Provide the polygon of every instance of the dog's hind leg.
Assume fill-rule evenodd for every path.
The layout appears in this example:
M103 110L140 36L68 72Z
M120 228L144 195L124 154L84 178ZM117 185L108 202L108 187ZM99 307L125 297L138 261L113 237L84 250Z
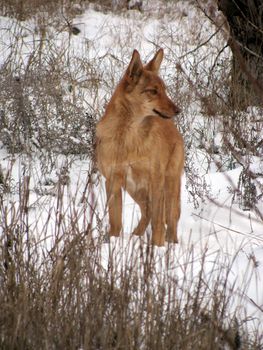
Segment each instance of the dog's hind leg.
M180 217L181 205L180 201L181 183L181 177L183 166L183 148L178 145L178 147L174 149L174 151L169 162L165 179L165 212L167 228L166 233L166 241L173 243L178 243L177 230L178 222Z
M152 181L151 188L151 197L150 202L151 214L152 236L152 244L158 246L163 246L165 242L165 226L164 203L164 180L159 173L159 177L155 177L155 181Z
M166 233L166 241L173 243L178 243L177 230L178 221L180 216L180 177L174 176L176 177L170 177L170 176L166 178L165 193L165 211L167 228Z

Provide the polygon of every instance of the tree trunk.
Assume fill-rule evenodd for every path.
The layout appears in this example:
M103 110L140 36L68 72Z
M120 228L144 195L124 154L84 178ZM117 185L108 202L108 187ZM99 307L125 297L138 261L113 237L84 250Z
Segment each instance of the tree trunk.
M231 96L231 102L233 102L235 108L243 109L250 105L263 106L263 0L218 0L218 7L224 14L228 22L230 29L230 34L229 45L233 53L232 77Z

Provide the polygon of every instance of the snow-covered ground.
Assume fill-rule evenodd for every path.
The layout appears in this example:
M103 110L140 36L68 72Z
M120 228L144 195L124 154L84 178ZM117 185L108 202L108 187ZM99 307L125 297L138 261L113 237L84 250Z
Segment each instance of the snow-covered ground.
M233 307L238 307L242 316L250 319L251 325L263 327L263 224L253 211L242 211L234 200L230 188L237 188L241 167L217 173L211 165L207 172L201 164L206 163L207 156L200 151L194 158L198 180L209 188L209 198L199 203L199 208L196 209L188 192L187 177L183 175L182 196L182 213L179 226L179 245L156 249L156 271L162 273L165 269L182 281L188 269L181 266L189 265L189 280L196 279L201 269L202 257L206 256L204 268L207 281L213 281L213 275L217 278L217 271L222 268L229 272L227 288L233 292ZM81 30L79 35L70 35L66 30L56 33L51 21L48 36L56 47L61 48L69 45L69 56L79 58L86 57L102 75L97 101L89 95L88 89L83 88L86 103L96 103L101 108L112 92L112 88L117 82L130 58L133 48L138 49L146 61L155 51L156 46L164 47L166 57L161 73L172 86L176 77L175 64L180 63L189 77L197 62L200 76L208 71L219 48L224 46L224 39L219 33L198 50L188 55L196 47L196 43L205 42L215 30L206 18L197 20L197 14L179 2L176 13L152 17L132 11L124 15L97 12L91 8L81 15L75 17L73 24ZM91 220L94 228L94 237L98 237L98 221L103 231L107 231L107 220L105 192L103 179L95 179L93 185L86 189L87 177L90 166L89 160L73 157L58 156L52 172L43 172L37 153L31 156L25 155L10 156L4 147L0 148L0 163L4 174L11 170L11 192L5 195L5 203L10 220L19 215L19 206L21 202L21 194L19 190L26 176L30 176L29 217L29 228L34 240L49 248L60 234L57 224L58 212L63 213L63 225L71 225L72 212L78 219L77 228L82 232ZM16 43L19 47L20 53L19 57L26 65L39 37L34 31L36 19L22 23L1 16L0 61L1 66L9 56L16 31L22 36ZM111 240L110 245L115 248L115 254L121 259L127 256L140 240L130 235L139 218L139 209L127 194L123 194L124 201L123 222L123 233L122 238ZM191 105L186 107L184 113L192 113L193 117L203 119L199 104L194 100ZM106 267L109 256L109 243L102 245L102 262ZM262 159L256 158L252 166L262 171ZM59 180L63 167L66 171L65 185L61 186ZM150 227L142 240L147 243ZM115 78L108 86L102 82ZM170 255L169 266L165 262L168 253ZM189 262L189 250L193 253L191 262ZM58 206L58 190L62 199ZM80 81L85 78L80 74L78 78ZM19 66L19 62L13 62L14 66ZM66 69L74 71L70 65ZM84 192L86 200L81 200ZM220 64L217 72L220 77ZM223 54L229 56L229 50ZM4 224L0 225L0 234Z

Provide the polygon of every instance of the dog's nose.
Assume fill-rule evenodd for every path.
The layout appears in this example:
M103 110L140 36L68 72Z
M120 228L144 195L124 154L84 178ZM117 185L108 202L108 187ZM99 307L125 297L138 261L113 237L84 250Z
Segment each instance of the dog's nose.
M172 111L173 114L176 115L180 113L181 111L181 110L173 101L169 99L169 106Z
M181 109L176 105L174 105L174 111L175 115L179 114L181 111Z

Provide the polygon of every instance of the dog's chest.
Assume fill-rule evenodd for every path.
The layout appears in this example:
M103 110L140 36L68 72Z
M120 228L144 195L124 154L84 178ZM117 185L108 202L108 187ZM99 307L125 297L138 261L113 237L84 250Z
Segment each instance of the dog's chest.
M128 168L126 174L126 182L125 187L130 190L135 191L137 186L136 181L133 175L131 166L128 166Z
M138 169L139 163L137 164L132 164L128 165L126 169L126 173L124 187L130 193L135 193L147 187L147 183L146 178L148 178L147 174L147 170L142 173L141 168L139 172Z

